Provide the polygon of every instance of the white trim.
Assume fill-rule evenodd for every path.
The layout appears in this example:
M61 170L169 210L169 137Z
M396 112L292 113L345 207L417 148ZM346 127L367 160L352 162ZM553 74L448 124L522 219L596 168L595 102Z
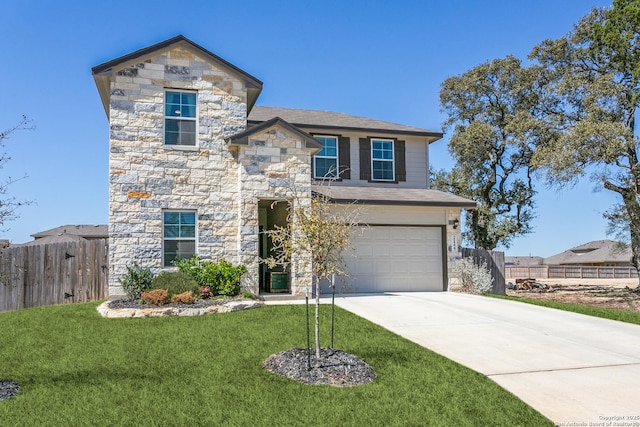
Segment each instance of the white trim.
M317 154L313 156L313 178L315 179L332 180L339 179L339 136L333 135L311 135L315 138L330 138L335 139L336 145L335 143L336 155L334 156L318 156ZM323 159L335 159L336 165L335 176L317 176L316 158ZM324 150L324 143L323 148Z
M395 160L396 156L395 149L395 140L391 139L377 138L370 138L370 157L371 161L370 165L371 171L371 181L395 182ZM391 147L392 159L374 159L373 153L374 149L373 148L374 141L381 142L391 142ZM392 166L392 178L390 179L374 178L374 161L385 162L390 162Z
M163 142L163 146L166 148L187 150L199 148L199 137L198 139L199 131L199 112L198 91L194 90L189 90L170 88L164 88L163 93L163 100L162 104L163 110L163 117L162 126L163 130L162 134ZM186 117L166 116L166 96L167 92L188 93L192 93L196 95L195 108L195 117ZM194 145L166 144L166 119L184 121L192 121L195 123L194 138Z

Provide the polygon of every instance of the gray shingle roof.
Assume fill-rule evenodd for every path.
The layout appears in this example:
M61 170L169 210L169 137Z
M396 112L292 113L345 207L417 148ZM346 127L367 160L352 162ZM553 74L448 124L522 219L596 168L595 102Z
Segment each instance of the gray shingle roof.
M313 191L326 196L339 204L341 202L346 203L355 201L367 204L402 205L429 206L471 208L473 208L477 205L474 201L451 194L431 189L415 189L391 187L374 187L368 186L358 187L340 186L337 185L333 186L313 186Z
M254 106L248 117L248 123L254 125L271 119L278 116L290 124L306 129L332 129L362 131L367 131L379 133L421 136L429 138L429 143L442 138L443 134L435 131L373 119L328 111L258 106Z
M619 244L611 240L597 240L573 248L545 259L545 264L550 265L587 264L609 263L624 264L630 264L631 258L631 250L628 248L620 248Z
M49 236L56 236L65 234L74 235L87 238L108 238L108 225L65 225L32 234L31 236L37 239Z
M31 246L48 244L53 243L62 243L86 241L84 238L77 235L69 234L61 234L59 235L53 235L47 236L31 241L18 245L11 245L14 246Z

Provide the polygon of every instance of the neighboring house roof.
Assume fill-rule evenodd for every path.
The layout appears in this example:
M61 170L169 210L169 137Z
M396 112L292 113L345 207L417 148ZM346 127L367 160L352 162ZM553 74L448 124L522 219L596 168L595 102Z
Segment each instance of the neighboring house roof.
M110 81L113 68L120 68L128 63L141 61L146 57L151 56L157 52L176 44L181 44L196 51L200 55L204 57L225 70L240 77L245 83L247 87L247 107L250 111L257 99L262 89L263 84L260 80L248 73L211 52L182 35L178 35L171 38L98 65L92 68L92 73L102 100L105 111L109 117Z
M317 140L307 133L296 127L288 123L279 117L275 117L267 121L261 123L231 137L226 140L231 144L236 144L247 145L249 137L269 128L276 126L280 126L286 129L292 133L302 138L305 142L307 148L310 148L317 152L317 151L322 149L322 143Z
M49 236L57 236L66 234L70 235L74 235L87 238L108 238L108 225L64 225L55 228L35 233L31 235L34 239L40 239Z
M522 267L535 266L542 265L544 262L544 258L537 256L505 256L505 265L510 266Z
M621 247L620 244L611 240L600 240L590 242L573 248L545 259L545 264L550 265L583 264L606 263L630 264L631 260L631 248Z
M476 204L474 201L457 196L452 194L430 189L417 189L390 187L375 187L367 186L359 187L337 186L329 186L317 185L313 187L313 191L327 197L337 203L344 203L355 202L367 204L431 206L446 207L475 208Z
M249 125L262 123L275 117L279 117L292 125L306 129L331 129L353 131L372 131L383 134L412 135L426 137L430 143L442 138L443 133L415 127L378 120L329 111L311 110L258 106L254 106L247 119Z
M62 234L58 235L53 235L47 236L28 242L18 245L11 245L14 246L31 246L48 244L53 243L59 243L76 242L88 240L80 236L71 234Z

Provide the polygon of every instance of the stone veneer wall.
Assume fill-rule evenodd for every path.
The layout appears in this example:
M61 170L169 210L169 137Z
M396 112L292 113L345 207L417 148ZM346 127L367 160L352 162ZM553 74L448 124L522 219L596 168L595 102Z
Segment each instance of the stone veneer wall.
M247 146L238 147L238 170L241 199L239 204L240 232L239 241L241 245L239 249L240 261L247 266L249 272L243 279L245 288L258 290L258 264L259 260L258 243L258 203L260 199L279 199L303 206L310 206L311 196L311 152L305 146L305 141L275 126L251 137ZM291 279L290 286L292 295L304 295L311 283L312 277L308 259L301 257L292 260Z
M223 139L246 129L247 91L243 82L183 47L174 46L147 60L117 71L111 83L110 121L109 264L109 293L112 298L123 294L117 279L126 271L126 266L134 262L158 272L162 266L162 210L167 209L197 210L196 252L206 258L218 259L223 256L232 262L239 262L238 203L238 166ZM164 110L164 89L197 90L198 147L167 147L163 146Z
M447 260L448 286L451 282L452 276L452 264L461 258L461 249L462 241L461 228L462 224L461 213L461 209L448 209L446 213L446 233L447 237L446 248ZM453 222L456 218L459 222L458 228L453 229Z

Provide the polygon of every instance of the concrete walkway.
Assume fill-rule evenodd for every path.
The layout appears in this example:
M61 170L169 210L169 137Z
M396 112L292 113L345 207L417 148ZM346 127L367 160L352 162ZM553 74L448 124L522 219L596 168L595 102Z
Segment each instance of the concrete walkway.
M640 426L640 326L515 302L463 294L446 293L394 293L337 297L336 304L393 332L487 376L526 402L558 425L605 425L609 422L626 422L631 424L608 424Z

